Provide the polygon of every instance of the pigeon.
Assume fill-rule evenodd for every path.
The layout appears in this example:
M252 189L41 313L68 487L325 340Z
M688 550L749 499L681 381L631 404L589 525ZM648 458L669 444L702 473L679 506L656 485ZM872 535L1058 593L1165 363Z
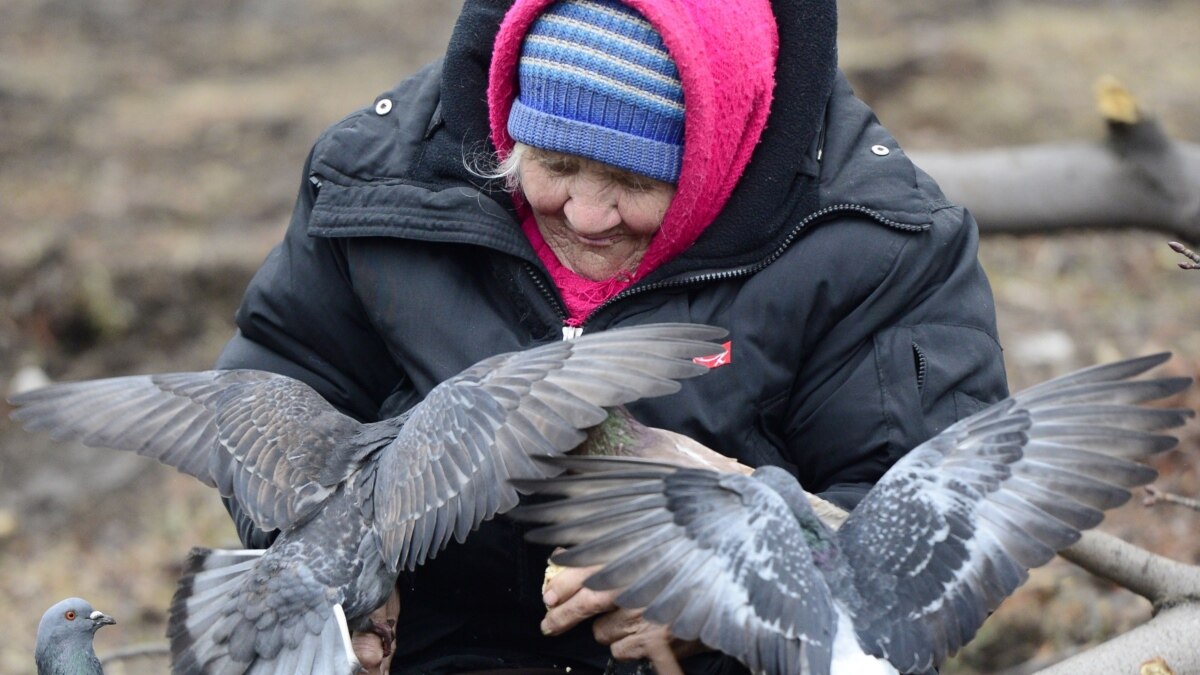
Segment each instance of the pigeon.
M47 430L56 438L140 453L172 466L233 498L260 529L282 531L267 550L194 550L172 601L167 631L174 673L355 673L359 667L349 641L350 630L374 631L390 646L392 629L368 618L389 597L400 569L412 570L454 539L461 542L483 521L514 508L520 495L506 479L542 477L555 469L532 461L531 454L563 454L585 440L585 430L607 418L605 408L678 391L681 380L709 370L694 359L719 352L724 329L690 324L657 324L615 329L486 359L433 388L423 401L398 417L362 424L339 412L303 382L253 369L123 377L57 385L13 396L14 418L31 430Z
M100 627L117 623L112 617L94 609L87 601L80 598L73 597L62 600L46 610L39 623L36 641L35 658L38 675L103 675L103 668L94 651L93 642L94 635Z
M1087 368L1029 388L954 424L902 457L876 484L836 532L818 518L794 476L779 467L764 466L747 475L684 467L660 461L613 457L558 457L538 460L571 473L514 481L518 488L565 498L517 508L513 517L542 524L526 534L530 541L570 547L551 556L554 564L578 567L604 565L584 582L592 590L618 590L617 606L643 609L646 620L669 626L674 637L698 641L734 657L756 674L926 673L969 641L992 611L1027 578L1028 570L1045 563L1130 497L1129 488L1152 482L1157 472L1134 461L1174 447L1178 439L1157 432L1182 425L1193 411L1137 406L1180 392L1190 384L1190 378L1130 379L1170 358L1161 354Z

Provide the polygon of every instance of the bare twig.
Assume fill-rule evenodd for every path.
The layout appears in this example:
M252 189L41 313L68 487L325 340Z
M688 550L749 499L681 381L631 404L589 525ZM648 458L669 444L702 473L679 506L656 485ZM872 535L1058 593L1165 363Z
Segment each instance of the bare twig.
M1178 264L1181 269L1200 269L1200 254L1196 253L1179 242L1172 241L1168 243L1172 249L1189 259L1190 262L1179 262Z
M99 657L102 665L108 665L114 663L141 658L169 656L171 651L167 642L148 642L131 645L110 651Z
M1200 500L1190 498L1159 490L1153 486L1146 486L1144 489L1147 495L1142 501L1143 505L1147 507L1151 507L1161 502L1180 505L1196 511L1200 512Z

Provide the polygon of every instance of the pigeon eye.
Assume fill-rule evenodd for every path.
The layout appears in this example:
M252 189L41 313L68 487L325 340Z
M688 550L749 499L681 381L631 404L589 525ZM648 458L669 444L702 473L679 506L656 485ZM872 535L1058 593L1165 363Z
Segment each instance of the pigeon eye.
M64 616L67 620L71 621L75 620L76 616L76 612L73 610L67 610Z

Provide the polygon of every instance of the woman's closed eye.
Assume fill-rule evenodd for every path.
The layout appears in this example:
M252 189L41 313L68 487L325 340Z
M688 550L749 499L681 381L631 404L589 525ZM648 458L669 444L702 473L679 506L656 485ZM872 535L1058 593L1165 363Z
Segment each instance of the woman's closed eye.
M565 177L573 175L579 172L581 167L581 163L578 159L573 157L555 153L556 154L540 154L536 159L540 167L550 175L556 177Z
M632 192L641 193L653 190L660 182L634 173L623 171L616 171L611 173L610 180L621 187Z

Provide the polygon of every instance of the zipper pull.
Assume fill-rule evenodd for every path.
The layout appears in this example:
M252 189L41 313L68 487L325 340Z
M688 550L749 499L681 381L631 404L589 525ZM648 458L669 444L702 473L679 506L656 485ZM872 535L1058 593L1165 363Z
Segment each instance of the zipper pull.
M579 337L583 334L583 326L574 326L564 325L562 328L563 341L568 341L573 340Z

